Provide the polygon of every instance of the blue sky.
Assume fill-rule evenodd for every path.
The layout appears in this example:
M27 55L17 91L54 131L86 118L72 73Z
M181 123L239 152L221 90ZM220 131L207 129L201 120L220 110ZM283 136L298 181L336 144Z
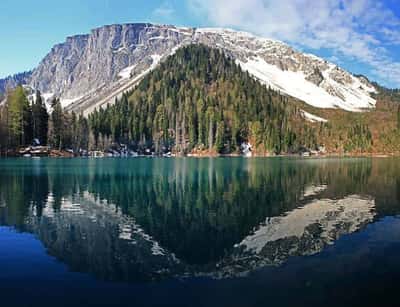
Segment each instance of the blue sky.
M400 4L398 0L279 0L127 0L71 0L67 1L35 0L0 0L0 35L2 42L0 49L0 77L34 68L47 53L55 43L63 42L66 36L88 32L93 28L106 24L134 22L146 22L165 23L186 26L209 26L228 27L284 41L300 49L326 58L355 73L361 73L389 87L400 87Z

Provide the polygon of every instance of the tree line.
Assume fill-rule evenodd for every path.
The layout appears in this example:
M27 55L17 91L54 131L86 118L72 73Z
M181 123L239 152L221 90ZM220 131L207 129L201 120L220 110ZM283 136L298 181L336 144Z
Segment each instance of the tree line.
M4 105L0 107L0 153L4 154L13 153L20 148L32 145L52 146L50 147L60 150L70 148L78 153L80 148L88 148L88 142L89 130L88 121L82 115L78 116L74 113L68 113L63 110L59 99L54 99L50 104L51 113L49 113L39 91L36 92L35 98L30 102L23 86L19 85L15 89L8 92L6 98Z
M0 149L4 151L30 145L35 140L39 140L41 145L48 145L55 149L71 149L78 154L80 150L106 150L115 144L125 144L134 151L162 153L169 151L183 154L195 151L211 152L224 154L238 152L243 142L250 142L256 150L261 152L284 153L296 152L301 148L314 148L318 146L315 128L304 120L293 99L267 87L242 70L232 59L219 50L200 45L190 45L179 50L146 76L137 87L125 93L111 105L95 110L88 118L64 111L58 98L50 102L49 115L39 91L31 104L23 87L19 86L7 94L5 105L1 108L0 123Z
M89 116L90 125L97 145L110 141L128 144L139 151L149 148L156 152L172 151L186 153L196 150L214 151L220 153L231 153L237 151L242 143L249 141L261 150L278 153L295 151L306 143L312 147L316 146L314 129L305 123L298 110L288 97L263 85L241 69L234 61L219 50L200 45L192 45L181 49L144 78L136 88L126 93L111 106L97 110Z
M42 143L47 143L48 119L48 114L39 92L36 93L36 101L30 104L23 86L17 86L16 88L8 93L5 103L1 108L0 117L0 146L2 150L13 149L30 144L32 143L34 139L40 139Z

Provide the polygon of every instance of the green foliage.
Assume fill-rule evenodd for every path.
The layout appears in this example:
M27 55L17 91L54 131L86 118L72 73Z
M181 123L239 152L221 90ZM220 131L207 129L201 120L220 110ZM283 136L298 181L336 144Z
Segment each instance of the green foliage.
M391 102L395 102L400 103L400 89L390 89L382 86L375 82L373 82L374 87L379 91L374 95L376 99L385 100L390 100Z
M89 117L90 125L97 144L104 137L111 138L114 142L125 143L140 150L151 148L157 152L172 150L179 152L188 152L195 149L208 149L223 153L228 153L237 150L242 142L256 140L257 145L274 152L290 152L305 144L298 143L301 139L292 125L293 121L300 120L297 110L287 97L266 87L251 77L221 51L203 46L193 45L178 50L175 55L170 57L141 81L137 88L127 93L113 105L96 111ZM311 129L303 133L314 133ZM257 128L252 126L257 122Z
M50 145L54 148L59 150L66 149L71 149L74 153L78 154L81 149L87 150L89 147L89 139L90 131L87 119L81 115L78 116L74 113L68 113L64 112L59 99L55 99L52 103L53 112L50 117L49 137Z
M220 121L219 123L218 121L216 133L215 144L216 151L219 153L223 153L225 148L225 145L224 141L226 140L225 133L225 126L224 121Z
M400 104L397 109L397 129L400 130Z
M49 116L45 105L42 99L41 95L39 91L36 92L36 97L35 101L32 106L32 111L33 137L38 139L42 145L46 145L47 143L48 124Z
M345 145L345 151L349 152L354 151L358 151L365 152L369 150L371 148L372 144L372 135L367 124L357 123L350 127L350 128L348 132L348 139L346 144Z
M8 143L7 126L7 111L5 107L3 106L2 108L0 105L0 154L6 150L7 148Z
M66 138L66 133L65 135L66 130L64 130L64 116L61 104L59 100L60 99L57 99L53 100L52 105L53 111L51 115L51 121L50 144L51 146L57 148L61 150L63 146L63 142Z
M8 130L9 144L13 146L24 146L31 143L32 139L32 116L31 107L27 98L25 91L22 86L17 86L15 90L9 93L6 104L7 104L7 126Z

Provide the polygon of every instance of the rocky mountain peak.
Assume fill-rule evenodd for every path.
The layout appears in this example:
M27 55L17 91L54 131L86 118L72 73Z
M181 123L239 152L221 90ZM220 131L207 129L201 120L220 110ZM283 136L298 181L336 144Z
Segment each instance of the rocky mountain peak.
M24 81L33 88L38 89L48 97L55 96L61 97L63 104L67 109L89 113L96 107L112 102L126 90L135 85L147 72L156 67L158 63L184 45L193 44L203 44L215 48L219 48L235 59L238 64L261 82L265 84L317 107L328 108L341 108L352 111L357 111L375 106L375 101L370 94L376 91L374 87L366 78L356 77L335 65L315 56L297 51L284 43L274 40L258 37L249 33L227 29L205 28L183 28L167 25L156 25L145 23L108 25L94 29L90 33L68 37L65 42L54 46L31 75L24 77Z

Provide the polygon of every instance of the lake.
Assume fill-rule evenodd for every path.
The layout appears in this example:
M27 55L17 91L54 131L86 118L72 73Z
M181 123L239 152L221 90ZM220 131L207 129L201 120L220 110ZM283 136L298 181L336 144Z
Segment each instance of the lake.
M381 306L397 303L400 274L400 159L366 158L343 158L309 159L287 158L184 158L77 159L0 159L0 301L2 306L239 306Z

